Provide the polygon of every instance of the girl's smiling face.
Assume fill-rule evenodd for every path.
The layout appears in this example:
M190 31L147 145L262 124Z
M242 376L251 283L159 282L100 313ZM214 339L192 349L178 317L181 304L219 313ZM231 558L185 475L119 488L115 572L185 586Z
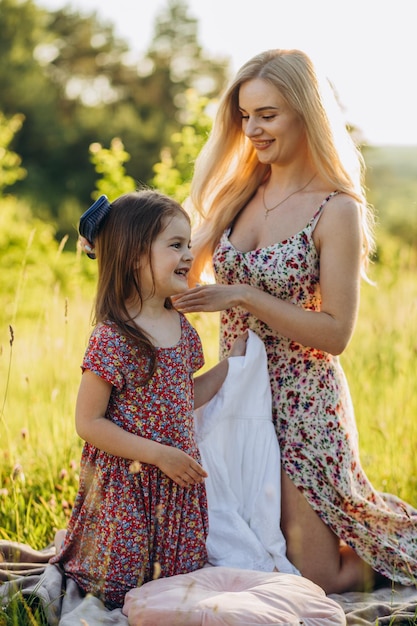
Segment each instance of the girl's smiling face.
M164 300L171 296L182 292L188 288L187 277L192 264L193 256L190 249L191 229L189 220L179 212L166 220L165 226L152 243L151 250L151 263L146 259L144 263L140 262L140 275L141 289L145 300L155 296Z
M257 153L259 161L265 164L282 164L290 162L295 155L299 155L301 150L306 150L306 136L304 124L300 117L288 104L278 89L267 81L260 78L256 78L243 83L239 90L239 108L242 119L242 130L251 142Z

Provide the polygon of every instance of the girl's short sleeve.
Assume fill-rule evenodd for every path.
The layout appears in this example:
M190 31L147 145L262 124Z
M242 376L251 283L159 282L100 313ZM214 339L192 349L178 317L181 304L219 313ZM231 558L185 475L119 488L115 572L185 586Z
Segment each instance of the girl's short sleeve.
M189 347L190 361L190 366L193 373L202 368L205 362L204 358L202 345L200 337L196 330L189 322L185 317L184 323L186 328L187 338L187 342Z
M126 348L124 339L116 329L106 324L98 324L91 334L81 367L83 371L87 369L103 379L117 388L122 389L125 384L123 362L124 364L123 354Z

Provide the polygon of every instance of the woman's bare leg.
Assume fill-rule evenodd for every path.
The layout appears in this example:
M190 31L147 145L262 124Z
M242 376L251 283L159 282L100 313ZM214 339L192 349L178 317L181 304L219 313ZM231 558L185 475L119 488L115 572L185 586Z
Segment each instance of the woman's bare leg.
M289 559L300 571L303 576L311 580L323 588L326 593L342 593L347 591L372 589L374 584L374 571L348 546L341 547L339 539L327 525L318 516L301 493L283 471L282 474L282 520L281 525L287 544L287 555Z

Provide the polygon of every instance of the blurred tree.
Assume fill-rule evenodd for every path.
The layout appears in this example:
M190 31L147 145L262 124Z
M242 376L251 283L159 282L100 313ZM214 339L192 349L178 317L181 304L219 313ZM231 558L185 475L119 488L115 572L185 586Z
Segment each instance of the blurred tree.
M171 139L175 132L179 132L186 121L186 93L189 88L193 88L202 96L211 97L220 93L228 77L229 67L229 59L225 58L214 59L205 55L198 41L198 21L188 15L187 4L182 0L167 0L167 5L155 19L154 36L149 48L135 66L133 75L126 76L133 69L124 67L124 75L120 79L124 89L123 100L112 104L114 123L111 128L114 136L120 137L131 159L126 167L128 173L140 184L149 184L152 178L154 164L160 160L161 150L171 145Z
M137 186L133 178L127 175L124 164L130 159L130 156L125 150L122 142L117 138L113 138L109 149L103 148L101 144L95 143L90 146L90 159L100 177L96 182L96 190L92 195L92 199L96 200L99 196L103 194L107 196L111 202L122 194L131 192L136 190Z
M26 175L25 169L21 167L21 159L19 155L9 149L11 143L15 134L20 130L23 120L23 116L18 114L9 119L6 118L0 110L0 193L5 187L12 186L17 181L23 179Z
M3 28L0 43L0 108L6 115L23 114L25 122L12 147L21 157L28 174L25 180L16 184L16 191L30 203L35 214L46 219L54 219L59 239L67 232L73 233L81 210L94 188L95 173L89 158L89 146L94 143L109 145L114 137L119 137L131 158L126 166L127 174L140 184L148 183L153 175L153 165L159 160L162 147L168 145L172 134L181 130L185 91L192 85L203 95L219 92L227 77L228 61L224 59L213 61L204 55L198 43L196 19L188 17L186 4L181 0L169 0L155 23L155 37L144 57L134 62L125 42L114 36L113 25L101 22L96 14L82 15L67 7L55 12L49 12L37 6L33 0L0 0L0 22Z
M27 178L15 188L32 206L35 214L48 219L53 216L59 225L59 237L72 228L74 216L79 214L76 201L90 193L94 182L94 172L89 162L88 147L97 137L103 135L99 125L103 121L100 116L94 116L91 105L100 102L102 109L109 96L109 89L98 92L95 83L101 84L100 66L97 62L100 56L113 51L120 58L128 48L114 39L110 28L102 27L93 16L84 18L64 10L52 14L39 8L30 0L0 0L0 19L2 26L2 36L0 42L0 81L2 85L0 108L8 115L21 112L25 119L22 130L15 139L14 148L21 156L28 173Z
M145 66L149 67L148 73L138 85L138 89L145 89L148 101L148 106L151 110L153 102L160 102L159 114L163 128L164 146L169 144L172 133L179 130L185 121L187 103L186 98L187 89L191 88L200 95L210 98L218 96L223 87L228 76L229 59L225 58L214 60L205 56L198 42L198 24L196 19L189 16L185 0L168 0L166 9L161 11L155 22L155 34L145 59Z
M180 131L172 134L169 145L162 150L159 162L154 165L155 174L152 180L152 184L161 191L183 203L189 195L190 185L194 167L194 162L207 138L212 126L212 118L208 112L215 101L200 96L192 89L185 91L186 104L184 111L184 123Z

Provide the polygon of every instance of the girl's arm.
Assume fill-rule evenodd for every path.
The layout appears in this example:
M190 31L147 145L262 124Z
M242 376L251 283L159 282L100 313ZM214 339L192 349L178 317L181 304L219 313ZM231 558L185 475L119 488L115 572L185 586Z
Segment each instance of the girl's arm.
M207 474L203 468L190 456L177 448L161 444L126 431L108 419L104 417L106 412L112 389L112 385L89 370L85 370L82 377L77 399L75 420L77 433L84 440L109 454L127 459L155 465L169 477L181 486L203 481Z
M356 321L359 303L361 245L361 234L359 209L353 199L341 196L322 216L316 228L315 241L320 257L320 286L322 302L320 311L310 311L246 284L199 286L172 298L177 309L185 313L204 311L219 311L238 306L242 307L279 333L300 344L316 348L336 355L343 351L350 340Z
M224 381L228 372L228 358L221 361L212 368L203 374L194 378L194 407L198 408L207 402L218 392ZM229 357L240 356L244 356L246 351L246 344L248 337L248 333L246 332L236 339L229 353Z

